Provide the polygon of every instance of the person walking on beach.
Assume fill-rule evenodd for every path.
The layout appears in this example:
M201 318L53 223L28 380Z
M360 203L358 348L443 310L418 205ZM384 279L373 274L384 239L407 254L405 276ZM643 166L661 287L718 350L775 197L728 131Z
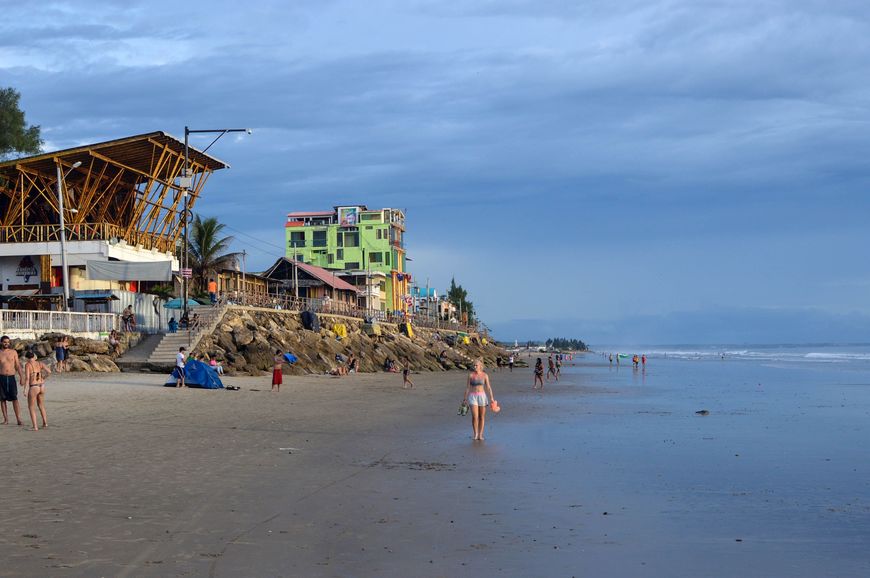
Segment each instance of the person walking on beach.
M548 356L548 369L546 378L548 382L552 374L557 382L558 380L558 376L552 355Z
M514 366L515 360L514 356L515 355L511 354L508 361L509 365L510 372L512 372Z
M484 440L484 433L486 408L489 404L489 400L495 401L488 375L483 370L483 360L477 359L474 363L474 371L469 374L464 400L471 408L473 435L473 440Z
M633 355L632 361L634 366L634 370L638 368L639 359L637 355L635 355L637 354Z
M8 415L7 402L11 402L18 426L23 425L20 416L20 408L18 400L18 389L16 381L16 374L23 383L24 377L17 350L11 348L11 339L5 335L0 338L0 409L2 409L3 425L8 424Z
M272 392L279 392L283 381L283 375L282 371L283 365L287 362L280 350L276 349L273 359Z
M643 367L645 368L646 363L646 359L647 359L645 354L644 353L641 357L641 362Z
M176 364L175 371L177 374L177 380L176 387L185 387L185 370L186 358L185 354L186 348L182 346L179 349L179 351L176 356Z
M533 389L538 389L538 385L539 383L542 390L544 385L543 380L544 373L542 359L538 357L534 369L534 378Z
M562 356L563 355L559 354L556 357L555 363L556 369L556 378L557 382L560 376L561 372L562 360Z
M45 381L47 377L51 372L50 368L43 363L36 359L35 355L32 351L28 351L25 355L27 360L24 369L24 378L23 382L24 390L24 394L28 402L28 408L31 420L33 431L38 431L36 412L38 407L42 420L42 428L48 427L46 410L44 402L45 396Z
M414 385L410 378L410 360L406 360L402 371L403 377L403 382L402 389L409 389L414 387Z

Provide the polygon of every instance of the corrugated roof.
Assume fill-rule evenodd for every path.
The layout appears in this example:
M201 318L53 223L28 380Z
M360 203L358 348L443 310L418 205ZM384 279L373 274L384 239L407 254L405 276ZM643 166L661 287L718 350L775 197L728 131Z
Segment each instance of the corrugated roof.
M10 169L14 169L17 165L28 166L45 173L55 170L54 158L62 158L71 164L77 161L87 162L90 150L103 154L114 161L144 172L149 172L154 159L154 143L165 146L183 155L184 145L182 141L163 131L147 133L101 142L0 162L0 172ZM189 158L209 170L228 168L229 164L189 146L188 151Z
M287 214L288 218L301 218L305 217L326 216L331 216L335 214L333 211L301 211L297 212L292 212Z

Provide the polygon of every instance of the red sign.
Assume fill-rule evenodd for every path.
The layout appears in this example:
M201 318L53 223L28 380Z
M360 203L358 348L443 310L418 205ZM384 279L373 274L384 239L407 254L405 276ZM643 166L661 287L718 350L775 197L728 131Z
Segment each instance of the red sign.
M188 268L184 269L185 268L181 269L181 274L183 278L192 278L192 269Z

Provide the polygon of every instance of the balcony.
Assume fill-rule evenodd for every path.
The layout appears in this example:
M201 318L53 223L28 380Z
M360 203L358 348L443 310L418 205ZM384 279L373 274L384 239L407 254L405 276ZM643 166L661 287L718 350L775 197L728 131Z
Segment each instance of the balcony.
M111 223L104 222L100 223L66 223L64 228L67 242L84 241L110 241L111 239L124 240L130 245L141 245L147 249L156 249L162 252L171 252L174 248L174 242L167 236L149 232L134 231L126 233L124 227ZM60 242L60 225L49 224L25 225L0 226L0 243L15 243Z

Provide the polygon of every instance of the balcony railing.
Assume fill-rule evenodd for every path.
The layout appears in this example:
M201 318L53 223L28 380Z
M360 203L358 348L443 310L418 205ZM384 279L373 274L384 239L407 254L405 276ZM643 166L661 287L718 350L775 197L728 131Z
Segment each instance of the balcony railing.
M119 327L119 316L115 314L18 310L0 310L0 333L8 333L22 331L38 333L42 332L87 333L108 332Z
M108 240L113 239L125 240L129 245L141 245L147 249L155 248L164 252L172 251L172 243L169 237L148 232L133 231L130 235L125 235L122 227L112 223L103 222L99 223L65 223L66 240L71 242L78 241ZM38 225L22 225L0 226L0 243L60 242L60 225L52 225L40 224Z

